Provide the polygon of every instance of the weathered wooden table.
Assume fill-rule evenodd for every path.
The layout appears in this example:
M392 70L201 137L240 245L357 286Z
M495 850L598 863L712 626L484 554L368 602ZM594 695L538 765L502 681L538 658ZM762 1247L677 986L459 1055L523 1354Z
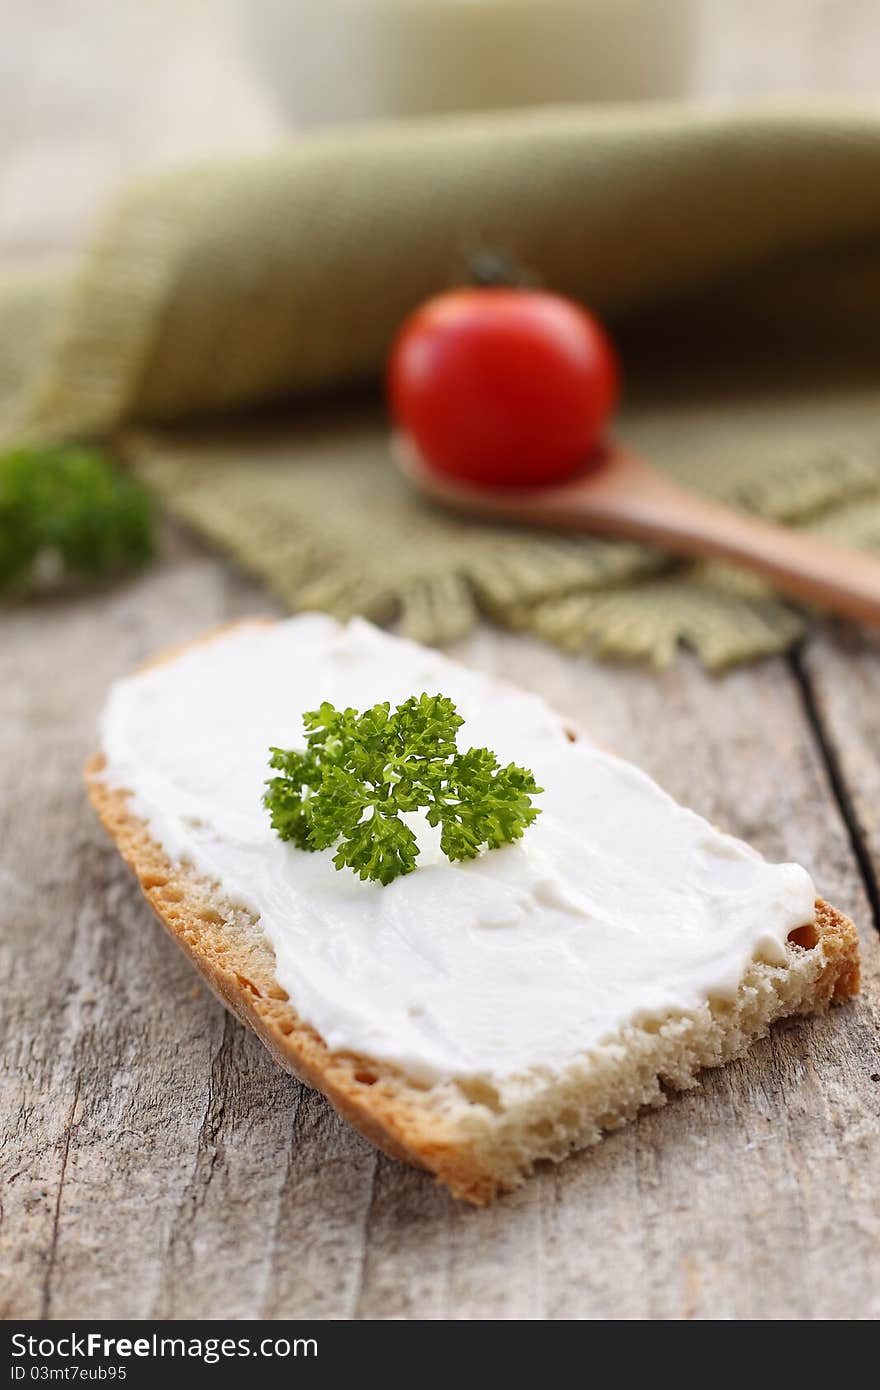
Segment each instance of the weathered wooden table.
M616 750L642 763L678 796L773 856L805 862L825 894L862 926L866 984L861 999L822 1018L785 1023L745 1061L706 1075L702 1085L482 1211L459 1206L424 1175L379 1155L314 1094L275 1067L258 1042L216 1004L156 922L86 803L79 768L95 741L95 717L108 682L157 649L232 615L270 609L265 598L194 541L173 535L162 564L123 588L7 609L0 618L0 885L3 1133L2 1312L8 1316L483 1318L852 1318L880 1314L880 937L880 644L848 631L819 633L800 655L709 679L685 659L665 674L597 666L486 628L458 650L462 658L539 690Z

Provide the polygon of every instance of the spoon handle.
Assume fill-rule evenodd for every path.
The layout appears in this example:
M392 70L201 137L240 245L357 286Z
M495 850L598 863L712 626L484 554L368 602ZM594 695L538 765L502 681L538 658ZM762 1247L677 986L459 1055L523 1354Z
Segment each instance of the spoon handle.
M399 436L393 443L397 463L404 475L428 498L467 513L521 524L643 541L682 556L725 559L764 575L785 593L845 617L880 627L880 559L788 527L775 525L729 509L685 490L623 448L611 447L601 467L575 481L537 489L489 489L456 482L427 467L409 442Z
M783 592L848 618L880 625L880 559L787 527L775 525L711 502L681 488L632 455L616 450L609 466L586 479L582 488L567 489L564 525L649 542L680 555L726 559L769 578Z

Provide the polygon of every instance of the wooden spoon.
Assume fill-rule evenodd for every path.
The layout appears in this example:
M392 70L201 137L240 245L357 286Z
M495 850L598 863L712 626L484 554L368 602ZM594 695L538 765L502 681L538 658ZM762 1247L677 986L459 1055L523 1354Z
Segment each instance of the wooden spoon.
M559 485L513 489L488 488L457 481L430 468L407 438L397 435L393 448L400 471L425 497L460 512L532 526L605 535L646 542L683 556L720 558L744 566L768 578L783 592L848 618L880 626L880 560L790 528L775 525L712 503L678 486L631 453L610 445L599 468Z

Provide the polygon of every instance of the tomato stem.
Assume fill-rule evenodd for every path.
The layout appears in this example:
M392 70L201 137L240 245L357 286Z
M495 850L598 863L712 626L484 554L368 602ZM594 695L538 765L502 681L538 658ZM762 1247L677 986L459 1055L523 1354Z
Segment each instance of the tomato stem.
M476 251L471 254L468 261L468 283L481 287L534 288L540 284L539 277L520 263L511 255L505 251L488 247Z

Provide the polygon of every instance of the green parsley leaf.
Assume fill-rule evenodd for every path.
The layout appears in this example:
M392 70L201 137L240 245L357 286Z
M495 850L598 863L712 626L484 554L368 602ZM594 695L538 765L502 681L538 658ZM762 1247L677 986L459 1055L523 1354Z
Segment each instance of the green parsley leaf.
M430 825L441 827L440 846L450 860L464 860L518 839L540 813L530 799L541 791L530 771L514 764L501 767L494 753L483 747L459 753L455 735L464 722L448 696L421 694L391 709L390 702L380 703L361 713L351 708L340 711L327 702L303 716L307 744L303 750L270 749L269 766L281 775L268 779L264 802L278 836L310 852L337 847L333 861L337 869L350 868L361 878L386 884L414 870L419 852L415 834L403 815L423 809Z
M26 585L32 577L36 559L45 552L57 557L64 573L95 577L120 572L143 564L153 553L154 506L151 496L140 485L115 468L105 454L91 446L62 445L42 448L24 446L0 453L0 589Z

